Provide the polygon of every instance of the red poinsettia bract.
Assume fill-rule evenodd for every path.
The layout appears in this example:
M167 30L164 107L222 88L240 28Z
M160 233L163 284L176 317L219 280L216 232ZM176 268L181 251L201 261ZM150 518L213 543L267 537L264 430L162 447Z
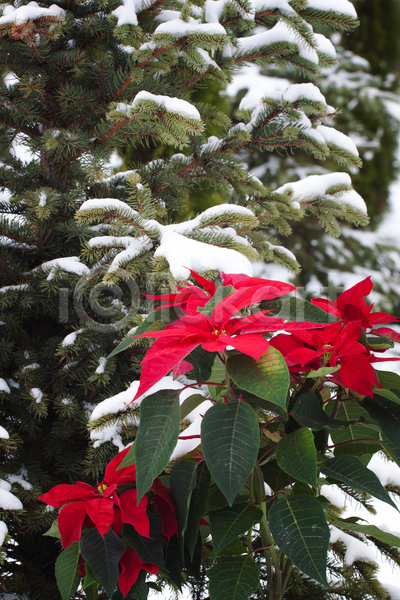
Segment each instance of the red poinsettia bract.
M150 525L147 510L150 502L145 495L137 506L137 491L133 486L136 482L136 468L134 464L118 470L119 466L130 449L127 448L110 461L106 468L104 480L97 488L83 482L78 482L74 485L64 484L58 485L39 497L40 500L56 508L61 508L58 518L58 525L63 548L67 547L75 541L80 542L83 524L90 528L95 527L103 538L111 526L117 535L121 537L121 530L124 523L130 523L141 536L150 537ZM169 540L177 531L177 523L175 507L168 490L158 478L151 485L151 499L155 509L161 518L163 535ZM119 579L119 587L124 597L137 580L140 570L144 569L156 575L158 571L157 565L142 562L133 549L128 548L119 561L122 569ZM118 486L124 486L122 493L118 493ZM126 484L132 485L132 488L125 489Z

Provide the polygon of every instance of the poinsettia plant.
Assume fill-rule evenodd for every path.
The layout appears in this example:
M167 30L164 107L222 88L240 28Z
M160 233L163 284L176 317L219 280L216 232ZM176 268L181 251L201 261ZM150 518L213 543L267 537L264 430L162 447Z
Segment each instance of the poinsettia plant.
M222 273L220 286L192 272L195 283L179 287L175 293L151 297L161 303L157 317L171 307L169 321L154 330L154 314L150 314L131 338L123 342L113 355L140 338L155 339L143 360L141 378L133 403L140 407L140 422L134 444L116 457L106 469L105 480L95 488L78 482L75 486L57 486L41 499L61 509L58 519L63 547L79 556L79 548L85 562L85 584L102 585L110 598L147 596L146 572L156 573L156 565L180 589L186 573L199 577L206 569L210 600L246 600L261 587L257 556L264 556L269 600L280 600L291 585L292 566L324 586L336 586L327 569L331 527L354 535L363 534L383 545L400 547L399 537L353 518L342 520L323 493L323 486L338 485L356 498L365 493L396 507L395 502L367 465L373 453L382 451L400 465L400 377L394 373L375 369L376 362L399 359L383 355L400 340L398 332L384 325L398 320L386 313L375 312L366 299L373 287L369 277L331 301L319 298L309 302L294 295L295 288L287 283ZM92 557L100 546L105 550L97 572ZM114 579L106 584L100 571L113 567ZM171 388L170 372L181 384ZM169 493L158 477L168 478ZM68 578L78 574L78 561ZM153 535L152 524L157 521L159 529Z

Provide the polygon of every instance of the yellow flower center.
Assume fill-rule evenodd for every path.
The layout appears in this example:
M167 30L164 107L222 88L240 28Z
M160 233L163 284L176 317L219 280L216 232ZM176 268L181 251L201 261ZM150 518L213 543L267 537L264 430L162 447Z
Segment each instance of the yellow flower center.
M98 486L97 490L101 493L102 495L107 488L107 484L105 483L102 484Z

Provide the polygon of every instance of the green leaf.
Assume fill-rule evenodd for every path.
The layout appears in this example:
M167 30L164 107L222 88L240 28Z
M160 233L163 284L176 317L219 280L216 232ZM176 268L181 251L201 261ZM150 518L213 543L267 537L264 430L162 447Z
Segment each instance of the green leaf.
M326 476L331 477L353 488L367 493L389 504L397 509L397 507L383 487L376 475L361 462L357 457L353 456L341 455L328 460L322 464L321 469Z
M238 504L215 511L209 512L210 524L210 533L212 537L214 549L214 556L217 556L224 547L234 540L241 534L251 529L255 522L259 522L263 515L262 511L249 504Z
M55 573L57 584L61 594L62 600L69 600L77 589L81 578L78 568L78 564L80 549L79 543L74 542L60 553L55 564Z
M184 360L192 364L193 368L194 379L199 382L204 382L209 379L216 355L216 352L209 352L198 346L187 356L186 356Z
M210 317L213 311L220 302L225 298L232 293L236 291L232 286L218 286L212 298L208 301L204 307L198 307L197 311L205 314Z
M213 478L231 505L252 470L256 460L259 444L259 428L256 416L250 406L239 400L233 400L228 403L217 403L205 413L201 427L201 436L202 448L207 465Z
M85 589L86 600L98 600L98 584L94 581L91 585L86 588Z
M81 546L81 553L85 561L88 562L93 573L96 578L101 584L109 597L111 597L117 585L119 574L118 562L126 550L126 546L122 541L111 529L102 537L95 527L87 531L82 539Z
M122 535L129 546L135 550L141 560L145 563L151 563L157 565L163 569L165 565L164 560L164 550L165 538L162 532L162 522L160 517L153 513L149 512L148 516L150 524L150 537L148 538L141 536L134 528L131 524L124 524L122 528Z
M218 510L225 507L230 506L225 496L216 484L212 484L209 489L209 496L205 513L214 510ZM250 501L250 493L242 487L241 493L235 497L234 504L239 504Z
M317 487L317 455L314 443L314 437L311 431L305 428L300 428L285 436L279 441L276 452L276 459L278 464L285 472L315 488Z
M42 534L45 536L54 537L61 540L61 536L59 532L58 525L58 519L55 519L52 524L50 528L44 533Z
M218 383L224 382L225 380L225 365L217 356L212 367L211 373L209 378L208 381Z
M262 309L274 309L273 317L288 319L290 321L321 323L331 323L339 320L338 318L331 314L312 304L308 301L300 298L292 297L288 297L284 298L274 299L262 303Z
M374 537L376 539L392 547L400 548L400 538L393 534L382 530L375 526L367 524L365 525L354 522L354 518L358 520L359 517L344 519L329 516L332 524L343 529L357 532Z
M336 365L335 367L322 367L314 371L310 371L306 377L315 378L325 377L326 375L334 373L340 370L340 365Z
M335 456L344 454L349 455L355 455L372 454L381 449L378 431L375 431L370 427L375 425L378 430L378 425L372 421L367 411L360 406L355 400L348 400L341 402L337 416L338 420L351 422L358 421L364 421L368 427L361 422L351 425L346 429L331 430L331 437L333 442L336 446L334 452ZM376 443L367 441L357 441L367 439L376 439Z
M209 488L211 477L205 461L203 461L197 465L196 476L196 486L191 495L189 510L187 521L187 527L185 533L185 543L189 551L191 559L193 559L194 552L196 545L198 536L200 520L205 511L209 495Z
M166 551L165 564L165 569L167 570L169 578L175 583L180 591L181 589L182 579L181 574L183 566L183 550L181 547L180 542L177 536L174 536L169 540Z
M184 419L207 398L200 394L194 394L185 399L183 403L180 406L180 420Z
M379 390L375 388L375 394L373 395L377 394L382 397L386 398L397 404L400 404L400 399L399 395L400 391L398 390L379 389Z
M151 486L154 480L167 465L178 440L180 419L180 408L179 397L181 390L165 389L145 397L140 406L140 422L135 445L138 503Z
M272 412L281 417L286 421L289 418L286 412L286 408L284 409L275 404L257 396L239 387L235 388L236 395L243 398L247 403L254 404L259 407L269 412Z
M196 464L189 461L182 461L175 464L171 472L170 481L170 492L176 508L178 524L178 529L180 534L184 533L186 529L189 506L192 492L196 485Z
M94 582L98 583L97 579L94 575L89 563L85 563L85 569L86 575L83 584L83 589L85 589L93 584Z
M247 548L237 539L235 539L221 550L220 549L219 555L228 557L231 556L238 556L247 553Z
M184 566L188 573L197 579L201 579L202 557L202 553L203 545L202 536L200 531L198 531L198 535L193 554L192 557L186 545L184 548Z
M300 395L294 406L290 411L290 416L302 426L315 431L319 431L324 428L337 429L343 427L347 427L351 424L347 421L332 420L320 405L318 399L314 393L309 392Z
M319 501L307 494L297 494L292 496L279 496L274 502L268 513L268 519L271 533L276 543L286 556L303 572L323 585L327 586L326 573L327 557L330 535L322 506Z
M394 341L385 336L367 336L368 347L374 351L384 350L390 348L394 348Z
M272 459L265 463L260 466L262 472L264 477L264 481L270 486L271 490L276 491L280 490L290 485L290 479L287 473L280 468L276 460Z
M377 421L383 434L396 446L400 446L400 405L385 398L379 394L374 394L373 398L365 397L363 403L364 406L373 419Z
M207 573L209 580L209 590L210 600L247 600L251 595L255 593L259 585L259 570L253 559L249 555L224 558L214 565Z
M289 384L289 372L284 359L280 352L271 346L261 357L258 363L252 357L242 354L237 354L231 357L227 361L227 371L229 376L237 385L251 393L272 403L277 405L284 410L286 410L286 401Z
M117 468L117 470L119 470L125 467L130 466L135 463L135 445L136 439L132 444L128 452L120 464Z
M385 388L391 390L395 389L400 390L400 377L397 373L385 371L376 371L376 375L380 384ZM381 390L376 390L379 391Z

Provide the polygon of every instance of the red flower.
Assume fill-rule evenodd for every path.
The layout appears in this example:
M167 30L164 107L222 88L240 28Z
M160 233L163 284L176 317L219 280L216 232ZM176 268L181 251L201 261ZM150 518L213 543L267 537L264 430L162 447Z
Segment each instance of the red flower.
M283 354L290 371L296 373L316 370L323 366L334 367L340 365L340 371L333 376L332 380L363 395L373 395L373 383L377 383L374 370L370 363L377 359L359 342L361 327L361 321L350 321L342 328L342 322L336 322L319 330L309 331L303 330L293 331L291 336L279 335L272 339L270 343Z
M333 302L320 298L311 300L311 303L332 314L342 319L347 323L351 321L360 321L363 328L370 328L377 324L388 323L393 323L399 319L384 312L372 312L373 304L367 306L365 297L369 295L373 288L373 284L370 276L344 292ZM379 335L385 335L388 337L398 335L392 330L385 327L385 334L377 330L373 332Z
M58 522L63 548L65 548L74 542L80 540L82 527L87 516L103 537L107 533L115 518L115 504L120 510L120 519L125 523L131 523L141 536L149 537L149 522L146 510L148 499L144 496L137 507L137 494L136 489L128 489L119 496L116 491L117 485L135 482L136 466L132 465L119 470L117 468L127 453L129 447L116 456L107 466L104 479L97 489L84 482L78 482L74 485L62 484L56 486L46 493L40 496L39 499L56 508L61 508L58 518Z

